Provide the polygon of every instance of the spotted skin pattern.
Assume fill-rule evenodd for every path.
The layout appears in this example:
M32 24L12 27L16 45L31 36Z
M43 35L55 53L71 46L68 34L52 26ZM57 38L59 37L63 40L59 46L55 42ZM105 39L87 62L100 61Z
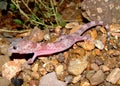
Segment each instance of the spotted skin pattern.
M73 44L79 41L81 41L89 39L89 36L83 36L81 35L85 33L84 32L94 26L96 26L100 25L105 27L107 31L108 37L109 35L109 29L108 25L105 26L103 22L104 21L92 21L82 26L80 29L73 33L72 34L63 36L58 38L59 39L54 42L50 43L34 43L28 40L24 40L16 41L12 42L8 50L10 51L8 52L16 53L25 54L30 53L34 53L33 57L31 58L27 61L29 63L27 64L32 64L36 58L38 56L49 55L63 51L70 48Z

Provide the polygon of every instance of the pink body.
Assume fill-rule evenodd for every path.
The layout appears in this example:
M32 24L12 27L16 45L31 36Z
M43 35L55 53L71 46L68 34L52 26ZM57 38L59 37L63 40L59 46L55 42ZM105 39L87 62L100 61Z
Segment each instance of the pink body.
M34 56L30 59L28 61L29 64L34 62L34 61L37 56L46 55L52 54L63 51L69 48L75 43L79 41L85 40L88 39L88 36L81 36L85 31L94 26L101 25L103 25L103 22L101 21L91 21L91 22L86 24L82 26L79 30L72 34L63 36L64 37L57 38L59 39L52 43L46 43L48 44L44 43L34 43L28 40L24 40L16 41L12 43L11 44L9 50L10 52L15 53L25 54L28 53L34 53ZM106 30L110 29L108 27L108 26L105 26ZM109 31L108 34L109 36Z

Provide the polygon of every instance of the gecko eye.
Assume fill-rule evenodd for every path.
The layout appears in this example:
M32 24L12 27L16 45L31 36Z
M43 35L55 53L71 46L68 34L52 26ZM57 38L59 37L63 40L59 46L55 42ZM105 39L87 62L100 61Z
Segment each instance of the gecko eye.
M12 46L14 47L12 48L16 50L18 48L16 46Z

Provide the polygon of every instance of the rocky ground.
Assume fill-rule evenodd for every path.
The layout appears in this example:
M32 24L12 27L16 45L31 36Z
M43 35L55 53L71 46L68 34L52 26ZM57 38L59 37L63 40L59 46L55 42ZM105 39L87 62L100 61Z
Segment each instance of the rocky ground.
M89 34L91 39L76 43L70 48L69 49L59 53L47 56L39 56L34 63L30 65L24 63L26 62L28 58L32 57L32 55L26 54L28 55L13 54L7 51L11 42L12 41L17 38L22 37L29 37L29 40L36 42L41 42L39 41L48 42L52 42L56 40L61 34L69 34L73 33L79 29L82 25L82 24L86 24L86 22L82 21L81 14L79 17L78 15L74 9L70 7L71 8L66 8L62 13L64 18L68 19L66 20L73 19L68 16L69 14L70 16L70 12L76 13L76 21L68 23L67 23L65 27L57 26L56 28L47 30L49 29L41 30L37 28L39 27L34 27L34 29L30 29L24 32L18 33L13 32L11 33L7 32L6 27L10 27L14 28L19 27L16 25L12 26L10 20L11 22L11 18L10 15L2 16L1 15L1 20L5 20L0 25L1 28L4 29L4 33L1 29L0 36L0 76L0 86L31 86L119 86L120 84L120 41L120 25L118 21L118 24L113 24L109 23L111 38L110 36L108 41L107 32L104 27L100 26L97 26L92 28L84 33L83 35ZM10 21L8 21L4 19L8 19ZM90 18L92 18L91 15ZM106 19L105 22L107 22ZM5 27L2 26L4 25Z

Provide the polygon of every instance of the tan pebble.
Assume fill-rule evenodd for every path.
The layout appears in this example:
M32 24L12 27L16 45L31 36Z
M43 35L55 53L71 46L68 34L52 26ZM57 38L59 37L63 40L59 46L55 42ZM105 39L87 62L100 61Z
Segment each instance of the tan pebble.
M120 85L120 78L117 82L118 85Z
M57 66L59 63L57 59L54 59L50 61L53 66Z
M22 65L23 64L26 62L25 59L19 60L21 59L14 59L14 61L10 61L6 63L2 66L2 76L8 79L9 80L15 76L17 75L15 74L17 74L21 71Z
M58 75L63 74L64 69L63 66L64 65L58 65L55 69L55 70L57 74Z
M61 26L57 26L55 29L55 31L58 35L59 34L62 27Z
M110 33L114 36L120 37L120 32L119 34L120 30L120 25L118 24L114 24L110 25Z
M48 72L52 72L54 69L54 65L50 62L46 64L45 67L46 71Z
M38 66L37 62L34 66L33 64L32 70L33 72L37 72L38 70Z
M64 52L64 57L67 58L68 58L69 54L68 56L68 52Z
M89 62L86 69L87 70L89 71L91 69L90 64Z
M118 24L114 24L110 25L110 30L111 34L113 32L117 33L115 32L120 32L120 25Z
M79 25L79 23L77 22L69 22L71 23L67 23L65 27L66 28L72 28Z
M44 37L44 32L37 27L34 27L34 28L30 34L29 39L30 40L33 42L42 41Z
M78 48L77 43L72 45L74 46L71 48L76 49Z
M74 77L72 81L72 83L76 83L81 79L81 75L78 75Z
M72 53L79 54L79 56L84 56L85 54L85 50L82 48L77 48L73 50Z
M116 68L111 71L111 72L106 78L107 81L113 83L111 84L116 84L117 82L120 78L120 68Z
M69 63L68 68L68 72L74 75L78 75L82 73L87 67L88 63L87 61L78 59L73 59L75 60L71 60Z
M106 29L104 27L100 27L100 31L103 33L106 33Z
M39 80L30 80L29 85L22 85L25 86L39 86Z
M75 26L70 30L70 34L71 34L75 32L79 29L80 29L81 25L77 25Z
M27 73L22 73L22 76L24 80L24 82L28 82L32 79L31 75L30 75Z
M100 70L99 69L99 67L96 63L92 63L91 65L91 69L92 69L96 71Z
M93 57L94 56L102 54L100 53L102 52L98 49L94 49L92 52Z
M92 38L95 39L98 37L97 32L96 30L91 30L89 31Z
M91 84L87 81L83 81L85 82L81 82L80 85L81 86L91 86Z
M95 48L95 46L93 42L88 40L86 40L86 41L81 43L81 46L86 50L91 50Z
M45 68L39 68L39 70L38 70L41 75L45 75L47 72Z
M39 79L40 77L39 73L37 72L32 72L31 75L34 79Z
M110 71L110 68L105 65L101 65L100 68L101 68L103 72Z
M64 54L64 63L68 63L69 53L68 52L64 52L63 56Z

